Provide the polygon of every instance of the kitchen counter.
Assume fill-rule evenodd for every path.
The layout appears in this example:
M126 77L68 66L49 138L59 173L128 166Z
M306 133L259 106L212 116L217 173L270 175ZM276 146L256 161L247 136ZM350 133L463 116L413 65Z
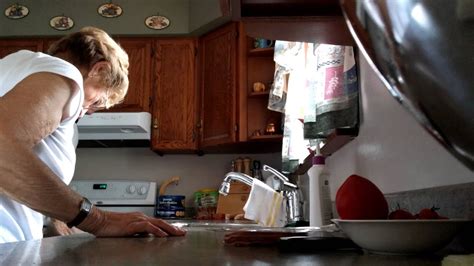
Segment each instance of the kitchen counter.
M224 244L223 240L226 232L222 231L202 230L191 230L183 237L157 238L153 237L123 238L97 238L86 233L70 236L52 237L39 240L0 244L0 265L140 265L339 265L441 265L442 257L431 256L427 257L362 254L347 251L335 252L325 252L316 254L304 253L290 253L279 251L278 247L237 247Z

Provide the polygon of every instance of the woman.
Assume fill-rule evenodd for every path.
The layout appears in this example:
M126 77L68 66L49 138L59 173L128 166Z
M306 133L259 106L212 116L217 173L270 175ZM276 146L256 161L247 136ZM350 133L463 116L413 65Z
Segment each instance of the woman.
M67 187L72 178L76 160L73 142L75 121L87 113L112 106L122 101L126 94L128 86L128 57L124 50L103 31L92 27L86 27L77 32L66 36L52 45L48 51L49 55L22 50L0 60L0 219L0 243L42 238L43 215L66 222L70 228L74 226L84 231L100 236L127 236L139 233L149 233L161 237L171 235L184 235L186 232L159 219L148 217L141 213L119 213L102 211L92 206L89 201Z

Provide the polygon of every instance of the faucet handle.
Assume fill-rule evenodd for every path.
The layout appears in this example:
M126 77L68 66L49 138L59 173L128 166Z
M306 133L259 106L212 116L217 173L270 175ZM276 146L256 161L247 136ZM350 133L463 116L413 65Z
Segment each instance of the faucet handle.
M289 182L289 179L284 175L277 170L265 164L263 166L263 170L266 171L273 173L276 176L283 182Z
M288 178L277 170L269 166L264 164L263 166L263 170L266 171L270 172L280 179L280 180L284 186L295 189L299 187L298 186L290 182Z

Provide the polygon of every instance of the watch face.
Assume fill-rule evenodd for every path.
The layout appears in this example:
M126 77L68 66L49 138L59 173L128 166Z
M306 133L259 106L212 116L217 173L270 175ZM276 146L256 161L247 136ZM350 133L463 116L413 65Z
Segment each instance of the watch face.
M88 214L91 210L92 206L92 204L88 199L84 198L84 200L83 200L81 208L82 210L87 212Z

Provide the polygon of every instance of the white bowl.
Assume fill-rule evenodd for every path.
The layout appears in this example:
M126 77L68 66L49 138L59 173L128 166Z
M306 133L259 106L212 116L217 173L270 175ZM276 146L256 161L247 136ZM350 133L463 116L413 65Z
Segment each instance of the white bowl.
M373 253L394 254L413 254L434 252L441 249L451 242L460 230L471 220L461 219L425 220L351 220L333 219L332 221L337 224L348 237L359 246Z

